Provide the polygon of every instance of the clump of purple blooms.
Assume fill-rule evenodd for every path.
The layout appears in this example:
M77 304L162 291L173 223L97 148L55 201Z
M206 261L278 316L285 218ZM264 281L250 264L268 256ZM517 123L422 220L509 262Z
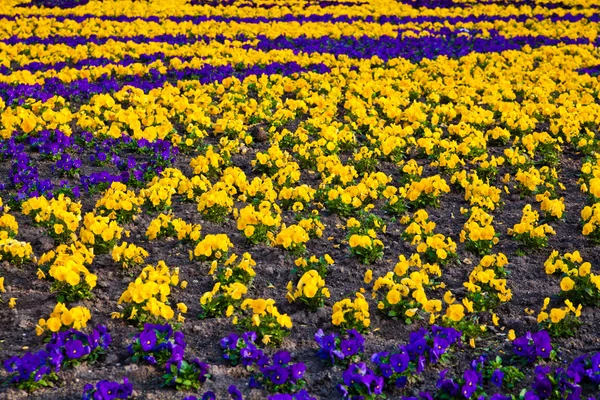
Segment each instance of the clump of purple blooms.
M321 359L332 364L345 365L359 361L361 356L364 351L364 337L355 329L346 330L346 338L341 337L337 332L326 335L320 328L314 336L315 341L319 347L317 354Z
M170 324L152 324L146 323L142 331L133 337L133 342L128 346L128 350L132 357L133 363L142 360L152 365L165 365L165 370L163 386L171 386L179 390L196 390L211 376L208 372L210 366L196 358L191 361L184 360L184 355L187 344L183 332L174 331Z
M298 392L299 393L292 394L282 393L273 395L268 397L268 400L315 400L317 399L311 396L310 395L307 390L303 389Z
M242 394L239 390L235 385L230 385L228 389L228 392L231 397L231 400L243 400L243 398ZM200 400L216 400L216 396L214 392L210 391L206 391L202 396ZM195 396L188 396L183 399L184 400L197 400L199 399Z
M282 393L293 394L299 392L306 383L304 376L306 369L305 365L301 362L293 364L291 362L291 356L289 352L282 350L274 354L270 362L260 367L260 372L251 377L249 385L252 388L263 388L272 393Z
M186 344L183 332L175 332L170 324L152 324L146 323L142 331L136 334L133 338L133 342L128 346L128 350L132 357L134 363L142 360L152 365L162 365L171 359L182 360L184 355Z
M232 333L220 340L220 345L223 350L223 358L230 361L231 364L235 366L240 363L246 367L250 367L255 364L260 367L265 365L270 361L266 354L254 344L257 339L257 334L253 331L249 331L242 334L241 336L235 333Z
M580 356L573 361L567 370L568 375L572 377L576 383L585 382L589 379L589 382L596 385L600 385L600 353L596 353L592 355L588 354Z
M42 387L50 387L58 378L54 372L60 368L60 360L45 350L41 350L35 353L28 352L21 357L13 356L4 362L4 366L6 370L10 375L9 383L21 389L32 391Z
M550 359L553 354L550 336L547 331L543 330L532 334L533 333L528 332L524 335L515 339L512 343L514 354L520 357L525 361L531 364L539 358L544 359Z
M133 386L125 376L122 384L114 381L102 380L98 382L94 385L90 384L85 384L83 393L82 400L97 400L130 399L133 393Z
M438 397L445 398L465 398L465 399L486 397L487 394L484 388L487 383L491 383L500 390L505 382L509 388L513 388L515 383L523 379L525 375L516 368L512 366L503 366L500 357L496 357L493 361L488 360L487 355L482 355L471 362L470 368L466 370L461 378L456 380L447 377L448 370L441 371L436 385L438 389ZM490 398L496 400L509 400L510 398L500 394L496 394Z
M112 339L106 327L102 325L98 325L89 335L72 328L66 331L53 333L51 339L46 345L46 350L53 354L60 354L62 365L67 366L77 365L84 361L91 362L95 362L101 355L105 354L108 347L112 341Z
M380 398L384 398L383 393L384 381L383 377L377 375L375 372L368 368L364 362L353 364L352 363L343 374L343 382L337 385L337 389L344 399L361 399L368 400Z
M182 359L172 358L167 361L165 368L166 368L166 372L163 376L164 381L163 386L174 387L178 390L198 390L200 387L210 376L208 372L210 367L207 363L201 362L198 358L194 358L191 362Z
M57 380L56 372L60 371L62 367L69 367L85 361L90 362L96 361L100 356L104 354L110 344L112 339L105 326L99 325L89 335L72 328L66 331L54 333L44 349L34 353L29 352L21 357L13 356L4 362L5 368L10 375L9 382L21 389L32 391L38 388L52 386L53 382Z
M428 361L433 364L444 358L444 357L454 344L460 344L461 333L453 328L434 326L430 330L422 329L410 334L408 344L400 346L397 352L380 352L372 355L371 360L376 366L376 370L385 380L388 385L393 385L398 388L402 388L407 384L409 375L420 374L424 369Z

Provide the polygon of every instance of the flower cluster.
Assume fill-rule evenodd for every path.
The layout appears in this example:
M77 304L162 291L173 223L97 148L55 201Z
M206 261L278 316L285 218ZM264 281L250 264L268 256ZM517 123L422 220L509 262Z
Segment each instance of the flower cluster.
M111 399L130 399L133 394L133 386L129 381L127 377L124 377L122 384L118 382L105 380L98 381L95 385L89 384L84 385L82 400Z
M485 388L490 382L497 390L505 386L510 389L517 383L524 378L524 374L517 368L511 365L504 366L500 357L490 361L487 355L482 355L471 361L470 366L463 374L461 378L457 379L448 378L448 369L441 371L436 386L438 389L436 397L443 398L462 398L466 399L481 398L488 398ZM491 396L490 399L497 400L508 400L511 398L498 393Z
M551 308L548 312L547 310L550 302L550 298L545 298L544 303L538 315L537 320L541 327L549 332L552 336L559 337L567 337L575 335L578 328L581 324L579 318L581 314L582 305L580 303L576 308L570 300L565 300L564 302L565 306L560 308Z
M473 308L477 311L492 310L500 304L510 301L512 297L512 293L511 289L507 287L507 272L505 268L509 261L503 253L484 256L470 274L468 282L463 283L468 292L467 298L473 302Z
M56 243L65 243L75 240L75 233L79 227L81 219L81 203L74 202L68 197L61 194L57 198L53 198L49 200L44 197L33 197L29 199L22 204L22 214L29 215L34 219L35 223L47 229L48 234L54 239Z
M427 206L439 206L439 198L442 194L450 192L450 188L447 183L446 180L438 175L427 177L407 183L400 191L401 196L406 199L409 205L414 208L419 208Z
M266 243L272 239L277 229L281 224L280 210L277 204L264 201L259 204L258 209L251 205L249 205L241 209L237 218L237 229L243 232L247 240L254 244L262 243Z
M354 300L347 298L342 299L334 304L332 310L332 324L343 331L353 329L363 333L369 329L371 322L370 318L369 305L362 293L356 292Z
M290 353L284 350L280 350L273 355L271 360L265 364L259 367L259 372L252 376L249 385L250 387L263 388L272 393L280 393L293 394L301 390L306 383L304 376L306 369L305 365L301 362L293 364L291 362L291 357Z
M257 334L253 331L243 332L242 336L232 333L220 340L220 345L223 352L223 358L229 361L234 366L241 363L244 367L249 367L255 364L259 367L268 364L268 358L261 349L256 346Z
M307 305L310 309L314 310L324 305L325 299L330 297L329 289L325 285L325 281L316 270L309 270L302 275L294 289L293 281L288 281L286 298L291 302L299 301Z
M408 344L400 346L397 351L389 352L386 351L372 354L371 361L376 365L376 372L383 377L386 384L398 388L404 388L407 384L412 376L422 373L428 361L433 364L445 359L448 353L454 345L460 344L461 333L452 328L446 328L434 325L430 330L422 329L410 334Z
M225 187L215 186L206 192L201 194L198 198L197 210L201 213L206 220L214 222L223 222L225 218L233 209L234 201Z
M21 265L33 258L33 249L30 243L6 237L7 238L0 239L0 259L8 262L13 265Z
M141 205L143 204L143 200L135 195L133 191L127 189L126 185L120 182L113 182L101 198L97 201L95 206L97 215L105 216L112 220L116 220L117 223L127 223L133 221L137 214L141 212Z
M157 263L156 267L149 265L144 268L134 282L131 282L119 298L118 303L126 303L125 310L121 313L115 313L112 317L117 317L124 318L134 323L141 323L162 320L171 320L174 316L174 311L168 302L168 298L171 292L171 286L176 286L179 282L179 268L171 270L162 260Z
M384 245L382 241L378 239L375 232L371 230L370 234L352 234L348 239L348 244L350 248L350 252L359 259L360 262L364 264L370 264L382 258L384 253Z
M113 261L120 264L122 268L127 269L135 266L139 266L144 264L145 260L149 255L147 251L141 247L136 245L132 243L122 242L121 245L114 246L111 254Z
M446 237L442 234L436 234L434 230L436 226L435 222L429 220L428 213L423 209L419 209L411 216L406 215L399 221L407 226L402 235L406 240L410 240L412 245L416 245L417 252L421 254L426 261L432 263L446 264L456 256L457 245L450 237Z
M116 221L111 221L109 217L105 217L91 213L87 213L83 219L83 226L80 231L80 238L83 243L92 247L96 254L101 254L106 253L112 249L120 238L123 231L123 228L118 225Z
M275 237L273 241L272 240L273 245L280 247L294 255L298 256L304 253L306 249L306 242L308 242L310 238L306 230L301 225L293 225L287 226L283 224L280 232Z
M582 232L584 236L588 237L591 242L595 244L600 243L600 203L596 203L591 206L586 206L582 209L581 213L581 217L583 224Z
M187 345L183 333L178 331L174 331L170 324L153 324L145 323L142 331L134 335L131 343L128 347L128 351L131 356L133 362L136 363L141 359L151 365L163 365L170 359L182 358Z
M74 307L70 309L65 306L64 304L59 302L55 307L48 319L39 319L38 324L36 327L36 331L37 335L42 335L47 330L53 333L68 329L70 327L77 329L85 328L88 322L91 318L90 310L85 307L81 306Z
M346 331L345 338L336 333L326 334L320 329L315 333L314 338L319 348L317 354L322 360L332 364L347 365L359 361L364 351L364 337L357 331L353 329Z
M286 314L281 314L278 310L273 299L252 299L248 298L241 303L240 317L234 315L234 323L241 329L248 331L252 330L256 331L258 337L264 344L279 345L283 340L289 334L292 327L292 319Z
M28 352L23 357L14 356L6 360L4 364L5 368L10 375L10 383L20 388L30 391L43 387L52 386L57 379L56 373L65 367L69 367L84 362L95 362L99 356L104 355L112 339L105 326L99 325L89 335L75 329L70 329L63 332L53 333L45 348L35 353Z
M464 224L463 229L460 233L460 242L465 244L465 248L469 251L481 256L490 253L492 246L498 243L499 239L492 224L493 217L482 209L478 207L472 207L467 222Z
M531 204L527 204L523 209L523 215L520 222L508 229L508 234L523 245L525 248L534 249L545 247L548 241L547 234L554 235L555 233L554 229L549 224L544 224L538 225L539 215L538 211L532 210Z
M377 375L375 372L368 368L364 362L349 365L349 366L343 374L343 382L338 384L337 387L338 391L344 399L356 399L354 398L372 399L383 398L383 393L384 381L383 377Z
M400 255L393 271L388 272L387 274L376 279L372 289L372 298L378 300L377 308L388 317L403 319L407 322L411 322L412 318L416 316L421 306L430 312L434 310L429 307L434 304L429 302L425 293L425 288L431 285L430 276L430 272L435 272L442 273L435 266L427 264L423 265L420 258L419 254L413 254L408 260L404 255Z
M202 311L201 317L216 317L224 315L228 317L232 315L235 309L239 307L242 301L242 297L247 294L248 288L255 276L255 272L253 268L256 264L249 253L244 253L240 262L234 265L238 257L235 253L221 265L216 260L212 262L210 270L208 274L213 276L217 281L214 285L212 290L204 293L200 299Z
M317 258L315 255L313 255L307 258L300 257L293 262L295 266L293 270L293 274L300 276L309 271L313 270L317 271L319 275L324 279L327 275L328 267L334 264L335 262L329 254L325 254L325 255Z
M522 336L514 339L512 343L513 351L516 356L521 357L529 363L532 363L539 359L549 359L554 357L555 353L552 346L550 337L547 331L542 330L533 334L529 332Z
M204 236L204 238L198 242L193 251L190 249L190 260L197 259L201 261L208 261L219 260L223 258L226 258L229 251L233 246L232 242L226 234L211 234Z

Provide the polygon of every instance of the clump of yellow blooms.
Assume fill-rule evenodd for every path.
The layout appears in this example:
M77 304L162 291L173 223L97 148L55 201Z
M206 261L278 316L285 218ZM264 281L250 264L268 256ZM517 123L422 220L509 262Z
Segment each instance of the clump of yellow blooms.
M596 203L591 206L585 206L581 212L581 218L584 224L582 230L583 235L587 237L592 243L596 244L600 243L600 203Z
M406 204L404 198L398 195L399 191L397 187L391 186L387 186L385 190L381 193L386 200L383 207L388 213L398 216L403 215L406 211Z
M421 254L426 261L432 263L446 264L456 256L456 244L450 237L446 237L442 234L435 234L434 230L436 226L435 222L429 220L427 212L422 209L415 211L412 217L407 215L399 221L403 224L409 224L402 234L402 237L406 240L410 240L412 245L416 245L417 252Z
M369 305L363 294L356 292L354 300L345 298L335 303L332 309L332 324L342 331L350 329L355 329L360 332L364 332L369 329L371 322L370 318Z
M111 253L113 261L120 264L122 268L127 269L135 266L142 265L145 261L149 254L145 249L132 243L123 242L119 245L114 247Z
M266 201L273 202L277 200L277 193L275 190L273 180L268 177L260 178L256 177L248 184L244 185L244 193L238 197L240 201L244 201L252 204L256 204L262 201Z
M248 290L247 286L240 282L233 282L229 284L221 284L221 282L216 282L214 285L212 290L204 293L200 298L200 303L202 310L201 318L225 316L230 317L242 301L242 297L246 295Z
M257 264L249 253L244 253L240 261L236 264L234 264L239 258L236 254L232 254L221 266L217 260L211 262L211 268L208 274L212 276L217 281L212 290L204 293L199 300L203 311L201 316L204 318L208 317L225 316L230 317L233 313L235 309L240 307L242 297L247 294L249 284L251 284L256 273L253 268Z
M9 214L5 213L0 218L0 239L4 239L13 238L18 234L19 228L18 223L15 218L15 217ZM0 203L1 206L1 200Z
M450 192L450 188L447 183L446 180L438 175L434 175L420 180L416 180L406 184L400 191L401 196L414 208L421 208L428 205L433 206L439 206L439 198L442 194Z
M272 242L273 245L280 247L289 252L295 255L300 255L306 251L306 242L308 242L310 238L305 229L299 225L294 225L286 226L284 223L280 232L276 236Z
M537 317L538 323L542 329L546 329L552 336L559 337L567 337L574 336L578 328L581 324L579 318L581 314L582 305L580 303L576 308L570 300L565 300L565 306L560 308L551 308L548 312L547 310L550 302L550 298L545 298L543 306Z
M350 252L359 259L360 262L364 264L370 264L373 262L382 258L384 253L384 245L382 241L378 239L374 230L370 230L369 234L352 234L347 241L350 248Z
M489 211L493 211L501 204L500 189L484 181L475 173L467 174L467 170L463 170L454 174L451 179L451 183L458 183L465 191L464 199L472 206L477 206Z
M209 234L204 237L195 247L193 251L190 250L190 260L197 259L201 261L208 261L219 260L227 256L229 251L233 246L229 238L226 234Z
M547 234L555 235L555 231L550 225L546 224L538 225L539 215L537 211L533 210L530 204L527 204L523 209L523 215L520 222L514 225L513 228L509 228L507 233L522 244L525 248L534 249L545 247L547 244Z
M547 191L543 193L536 195L536 199L540 204L540 208L543 213L546 220L558 220L562 219L564 214L565 210L564 198L552 198L551 193Z
M94 251L98 254L106 253L113 248L117 240L119 240L124 229L118 225L116 221L111 220L107 217L103 217L90 212L85 215L83 221L83 226L80 231L80 238L81 242L94 248Z
M93 249L89 248L82 242L78 241L68 245L63 244L43 254L38 260L38 277L41 279L45 278L53 265L64 265L67 261L72 260L79 264L88 266L91 265L94 259L94 254Z
M309 216L305 218L300 219L298 222L298 226L304 229L307 233L310 239L313 239L322 237L325 227L320 218L318 210L313 210Z
M583 267L583 270L591 269L591 265L587 262L584 263L580 253L577 249L571 253L565 253L562 257L558 251L554 249L544 264L546 274L551 275L559 273L569 274L573 269L577 269Z
M457 245L450 237L446 237L442 234L435 234L430 236L426 236L416 243L418 243L416 249L418 253L422 254L425 261L432 263L438 263L442 265L446 264L452 259L456 257L456 253Z
M118 92L111 94L100 94L93 96L89 103L82 106L78 114L78 124L83 128L94 132L97 137L105 137L120 138L124 134L128 135L137 140L144 138L153 143L158 139L165 140L173 131L173 126L169 120L167 110L159 104L160 96L155 96L150 93L146 94L142 89L127 86ZM130 73L143 73L144 68L138 64L137 68ZM132 104L125 108L123 104Z
M29 260L33 257L33 251L32 247L30 243L6 237L7 238L0 239L0 260L6 261L14 265L20 265Z
M589 262L584 262L579 252L567 253L561 256L558 251L554 250L544 264L546 273L550 275L559 273L562 277L560 284L561 291L560 296L573 302L586 306L592 306L596 304L600 301L600 276L591 272L592 267Z
M59 302L55 307L48 319L40 319L36 327L36 332L38 336L43 334L46 330L53 333L61 330L66 330L70 328L78 329L79 330L86 327L88 322L91 318L90 310L85 307L81 306L74 307L70 309L65 306L65 304Z
M172 195L176 193L176 189L172 185L171 179L165 178L160 179L156 176L144 189L140 190L139 198L143 200L143 205L151 210L158 211L164 211L170 208L172 204Z
M235 315L233 321L242 331L256 331L258 337L264 344L276 346L280 345L284 338L289 335L292 324L291 318L286 314L281 314L278 310L273 299L265 299L260 298L256 299L246 299L242 302L241 307L240 316Z
M493 217L482 209L478 207L474 207L470 209L470 214L468 219L464 225L460 235L460 241L465 244L465 248L469 251L481 256L490 253L492 246L498 243L499 239L492 224ZM461 212L468 212L468 210L461 210Z
M423 166L420 166L413 158L405 163L402 169L403 174L401 178L403 183L409 183L415 181L421 177L423 172Z
M281 224L281 219L280 210L277 204L263 201L259 204L258 209L251 205L249 205L241 209L237 218L237 229L243 232L245 237L253 244L266 243L274 238L274 233Z
M508 258L502 253L484 256L470 274L468 281L463 284L468 291L467 298L473 302L473 306L476 311L492 310L502 303L510 301L512 297L512 291L507 287L506 272L505 267L508 263Z
M133 221L137 215L141 211L140 207L143 203L143 199L137 197L133 191L127 190L127 186L120 182L113 182L101 198L96 203L96 213L102 216L106 216L112 220L113 219L120 223L125 223Z
M173 214L170 212L166 214L160 214L154 219L150 223L146 231L146 237L150 240L160 239L166 237L175 237L179 240L195 243L201 239L201 226L197 224L190 224L180 218L173 218Z
M515 180L517 183L517 187L523 195L538 194L548 191L550 193L554 193L555 189L555 183L558 179L556 169L544 166L539 169L532 167L525 171L520 169L518 171L515 175Z
M421 308L428 313L435 313L440 311L438 301L427 299L425 288L430 287L436 288L433 277L442 275L438 264L423 264L419 254L413 254L408 260L404 255L400 255L393 271L376 279L372 290L372 299L378 299L378 309L388 317L402 319L409 322L418 317L418 313ZM370 271L367 271L366 284L370 279Z
M287 164L292 160L291 155L286 151L282 151L280 147L276 145L271 145L266 153L258 152L255 159L251 163L254 169L259 172L272 176L283 168Z
M22 205L22 211L24 215L30 215L34 218L35 223L46 228L50 236L53 237L56 243L66 243L69 241L75 241L76 237L75 233L79 226L81 219L81 203L73 202L70 198L60 194L58 197L48 200L44 197L33 197L26 201Z
M329 266L334 264L335 262L329 254L325 254L324 256L318 257L313 255L307 258L305 257L300 257L294 261L295 267L293 272L298 275L302 275L306 272L313 270L317 271L321 277L325 278L327 274Z
M206 219L213 222L222 222L226 216L230 213L233 208L234 202L227 189L223 187L215 186L207 192L201 194L198 198L198 202L197 209L204 217Z
M48 275L55 280L52 286L52 291L57 292L59 302L70 302L91 297L91 290L96 286L97 276L89 271L85 265L85 260L82 260L81 257L57 257L50 267Z
M196 175L204 175L210 177L217 177L221 168L225 167L229 164L228 160L219 153L214 151L214 147L210 144L203 154L191 159L190 163L190 167L193 168L193 173Z
M581 191L588 194L590 203L597 203L600 199L600 165L597 164L600 159L600 154L595 154L593 158L589 158L582 166L580 170L581 172L579 182Z
M168 299L171 292L171 286L176 286L179 282L179 268L170 269L162 260L157 263L156 267L149 265L144 268L134 282L131 282L118 300L118 304L126 303L125 309L120 313L113 313L112 318L123 318L134 323L139 324L146 322L157 322L163 320L171 320L174 316L174 311L169 304Z
M318 271L314 270L309 270L303 274L294 288L293 281L288 281L286 298L291 302L299 301L307 305L310 309L314 310L324 305L325 298L329 298L330 294L329 290L325 285L325 280L320 276Z
M423 275L416 271L412 276L399 279L397 275L393 272L388 272L385 276L377 278L373 287L373 298L377 298L381 292L377 307L389 317L396 318L402 318L409 321L415 316L419 310L419 303L415 298L418 292L422 290L422 285L423 277L428 282L428 278L427 274ZM414 293L412 297L410 293Z
M423 236L433 235L436 224L435 222L429 220L429 215L425 209L418 209L412 216L406 215L400 220L400 224L408 225L406 229L403 231L402 236L405 240L416 241L411 244L413 244L421 240Z
M279 191L278 198L281 202L281 207L284 209L292 209L295 211L303 211L314 198L316 190L308 185L304 184L293 187L284 187Z

